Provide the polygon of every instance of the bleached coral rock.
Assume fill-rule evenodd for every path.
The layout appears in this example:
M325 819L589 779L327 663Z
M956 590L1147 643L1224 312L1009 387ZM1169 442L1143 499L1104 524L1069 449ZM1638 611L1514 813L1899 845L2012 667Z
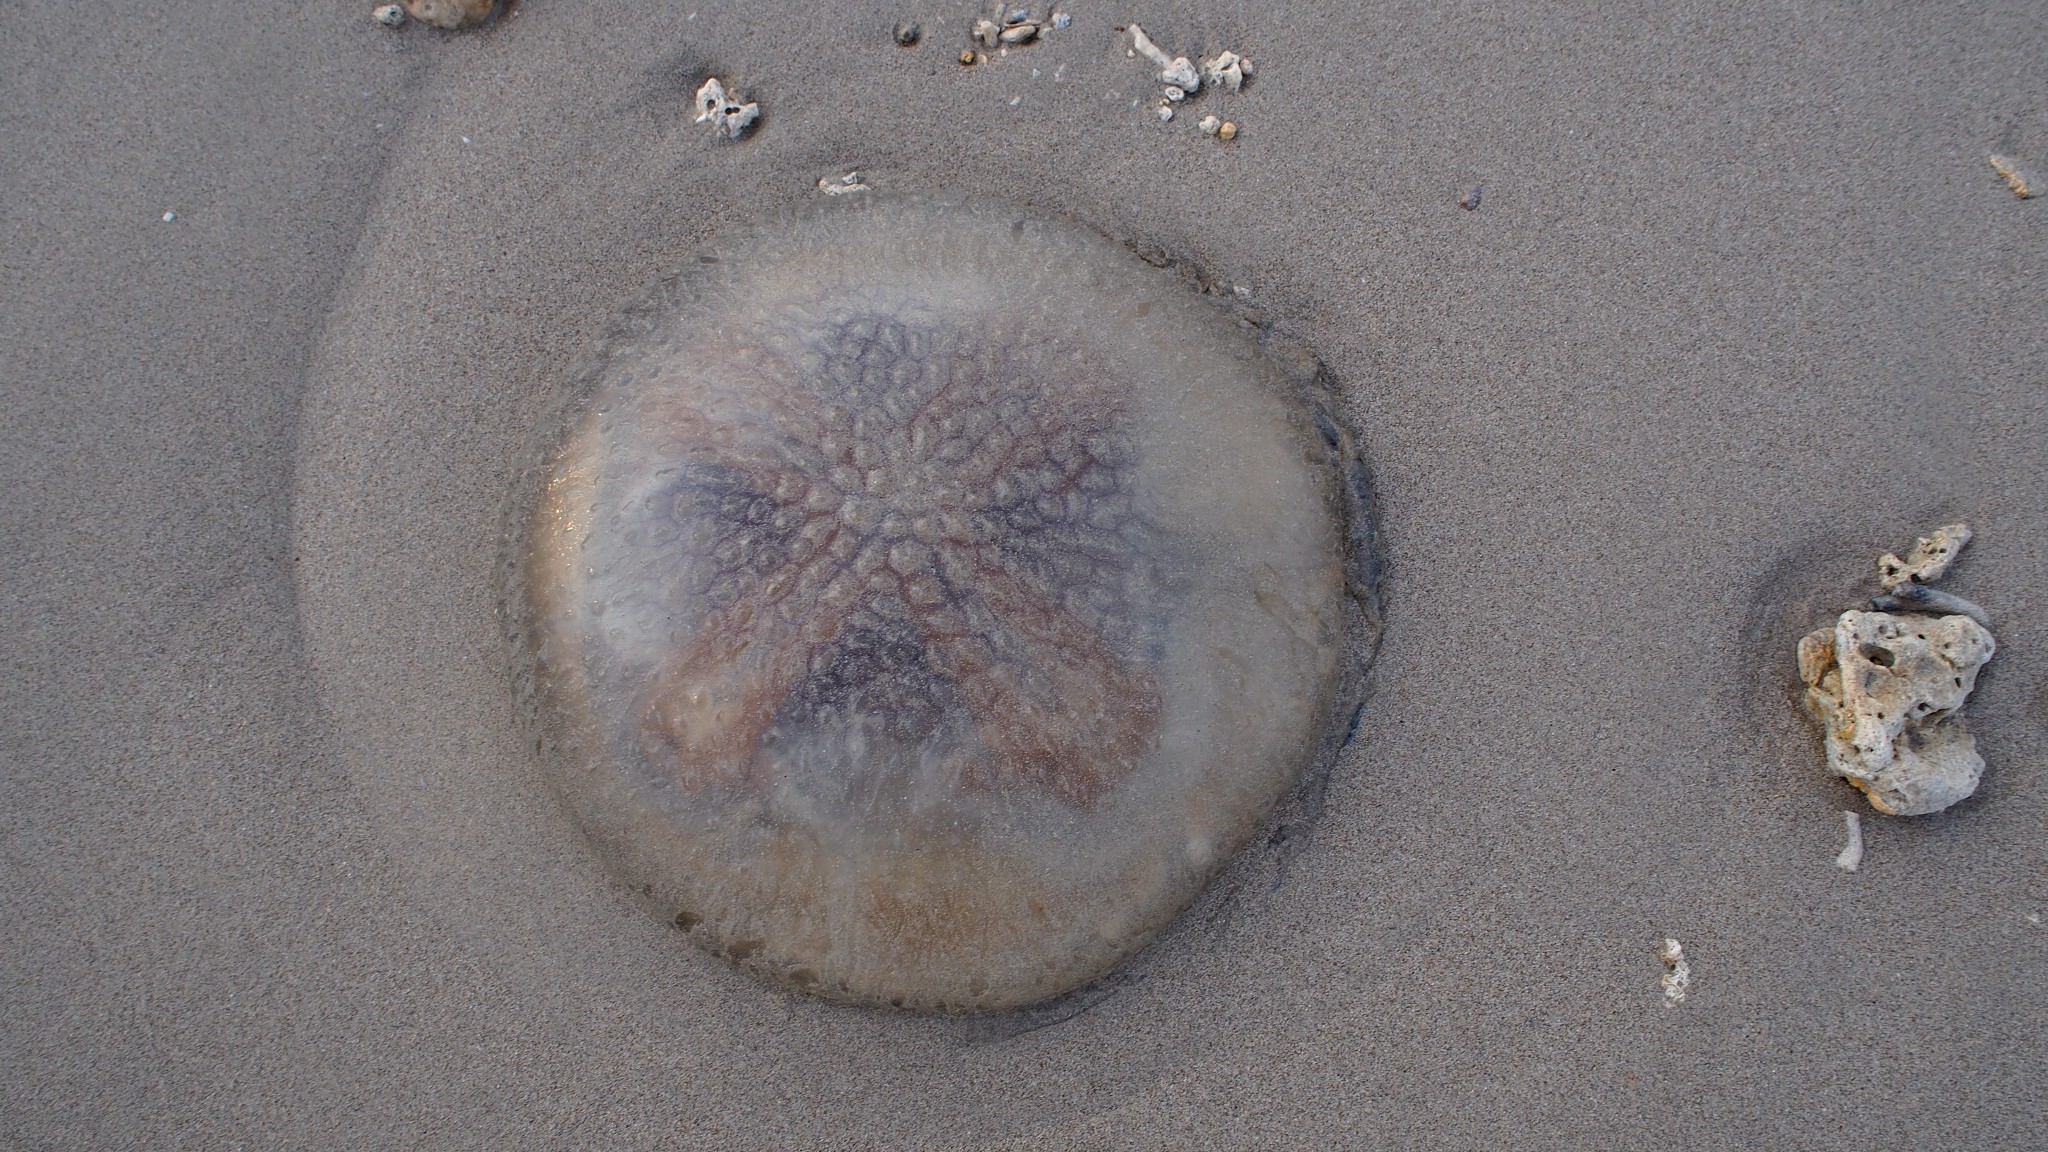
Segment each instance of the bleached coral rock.
M711 123L716 135L728 139L739 139L760 115L758 102L742 100L730 94L717 77L710 77L697 91L694 102L698 111L695 123Z
M1958 712L1974 687L1978 671L1997 650L1991 632L1968 616L1896 615L1884 612L1848 611L1834 625L1806 635L1799 644L1799 664L1810 710L1823 726L1830 769L1864 791L1875 809L1893 815L1918 815L1941 811L1974 793L1985 766Z
M1881 583L1887 591L1894 591L1909 582L1926 584L1943 576L1962 549L1974 536L1966 524L1957 523L1943 526L1926 536L1920 538L1904 560L1891 553L1882 554L1877 563Z

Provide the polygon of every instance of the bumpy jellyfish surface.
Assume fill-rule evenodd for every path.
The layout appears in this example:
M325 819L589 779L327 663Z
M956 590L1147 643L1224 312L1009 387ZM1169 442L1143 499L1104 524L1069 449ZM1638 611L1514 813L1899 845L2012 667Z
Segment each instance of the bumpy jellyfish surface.
M920 1009L974 1011L1025 1005L1085 984L1154 937L1262 822L1342 723L1342 664L1356 617L1347 551L1357 532L1349 443L1300 379L1263 353L1246 329L1176 280L1087 229L1017 208L961 201L867 199L798 213L733 237L654 289L600 344L517 507L507 580L522 685L543 757L569 810L608 865L665 919L750 971L829 998Z

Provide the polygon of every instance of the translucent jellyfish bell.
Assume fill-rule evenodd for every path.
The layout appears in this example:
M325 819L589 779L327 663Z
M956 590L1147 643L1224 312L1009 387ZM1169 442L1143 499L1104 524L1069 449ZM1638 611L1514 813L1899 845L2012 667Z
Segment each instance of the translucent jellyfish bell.
M739 235L653 290L601 345L517 505L507 580L524 696L562 799L609 866L677 927L751 971L830 998L955 1012L1024 1005L1079 986L1144 945L1187 903L1343 728L1362 618L1349 575L1363 524L1350 445L1310 385L1263 353L1244 327L1166 274L1088 230L1013 206L871 197L802 212Z

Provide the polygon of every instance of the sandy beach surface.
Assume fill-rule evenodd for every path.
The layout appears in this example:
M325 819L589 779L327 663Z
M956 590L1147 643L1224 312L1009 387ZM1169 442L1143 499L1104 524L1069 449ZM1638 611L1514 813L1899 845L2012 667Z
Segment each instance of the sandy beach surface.
M527 2L480 31L380 28L368 4L84 6L25 0L0 10L0 462L14 478L0 502L0 1144L12 1148L2040 1148L2048 1116L2048 199L2017 200L1985 162L1997 150L2048 171L2048 7L1828 4L1286 6L1073 0L1068 30L970 68L957 63L976 5ZM563 818L513 720L492 585L501 508L547 395L609 313L724 227L818 195L816 181L856 169L881 191L947 188L1041 205L1245 290L1272 330L1323 360L1363 431L1381 506L1387 625L1363 722L1299 834L1243 853L1191 913L1098 988L1043 1011L958 1020L835 1007L770 989L691 949L613 884ZM1969 708L1989 771L1976 797L1931 818L1867 817L1863 870L1834 867L1856 792L1828 777L1792 669L1796 636L1852 603L1876 553L1957 518L1979 533L1946 587L1987 607L2001 648ZM1133 19L1176 54L1246 53L1255 81L1158 122L1154 83L1114 29ZM691 93L714 72L763 103L763 120L736 144L692 124ZM1667 1004L1664 940L1683 942L1690 990ZM1242 127L1227 144L1194 129L1212 111Z

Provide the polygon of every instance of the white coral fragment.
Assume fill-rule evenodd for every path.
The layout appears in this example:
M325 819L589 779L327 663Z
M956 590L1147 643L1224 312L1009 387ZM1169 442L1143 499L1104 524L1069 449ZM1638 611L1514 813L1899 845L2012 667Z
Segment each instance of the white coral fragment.
M1240 90L1245 79L1250 74L1251 62L1233 51L1226 50L1214 58L1204 62L1202 68L1202 79L1212 87L1235 93Z
M1184 93L1194 93L1200 89L1201 79L1191 61L1186 57L1170 57L1149 38L1140 26L1132 22L1128 27L1134 51L1148 60L1158 69L1157 78L1162 84L1182 89Z
M1972 538L1971 531L1966 524L1957 523L1944 526L1917 540L1914 547L1903 561L1893 553L1882 554L1877 563L1881 585L1888 591L1892 591L1909 582L1929 583L1944 575L1960 551Z
M758 117L760 110L757 102L742 102L729 94L719 79L712 76L696 92L695 102L698 112L695 123L711 122L716 134L727 139L738 139Z
M1848 840L1836 859L1836 866L1844 871L1855 872L1860 868L1865 854L1865 849L1860 817L1857 812L1846 810L1842 812Z
M1659 954L1668 971L1660 980L1667 1006L1674 1006L1684 1001L1688 995L1690 980L1690 966L1685 956L1682 944L1675 938L1666 938Z
M1980 671L1997 650L1981 609L1965 600L1922 584L1945 574L1972 535L1966 524L1949 524L1918 540L1904 560L1889 552L1878 559L1878 575L1887 593L1871 601L1871 611L1845 611L1834 624L1802 637L1797 657L1809 710L1822 725L1830 770L1864 791L1874 809L1892 815L1919 815L1941 811L1974 793L1985 766L1959 713Z
M1810 633L1800 643L1800 663L1810 709L1823 726L1830 769L1864 791L1875 809L1896 816L1939 812L1974 793L1985 765L1957 712L1973 689L1979 669L1996 653L1991 633L1966 615L1928 616L1852 611L1843 613L1834 626Z

